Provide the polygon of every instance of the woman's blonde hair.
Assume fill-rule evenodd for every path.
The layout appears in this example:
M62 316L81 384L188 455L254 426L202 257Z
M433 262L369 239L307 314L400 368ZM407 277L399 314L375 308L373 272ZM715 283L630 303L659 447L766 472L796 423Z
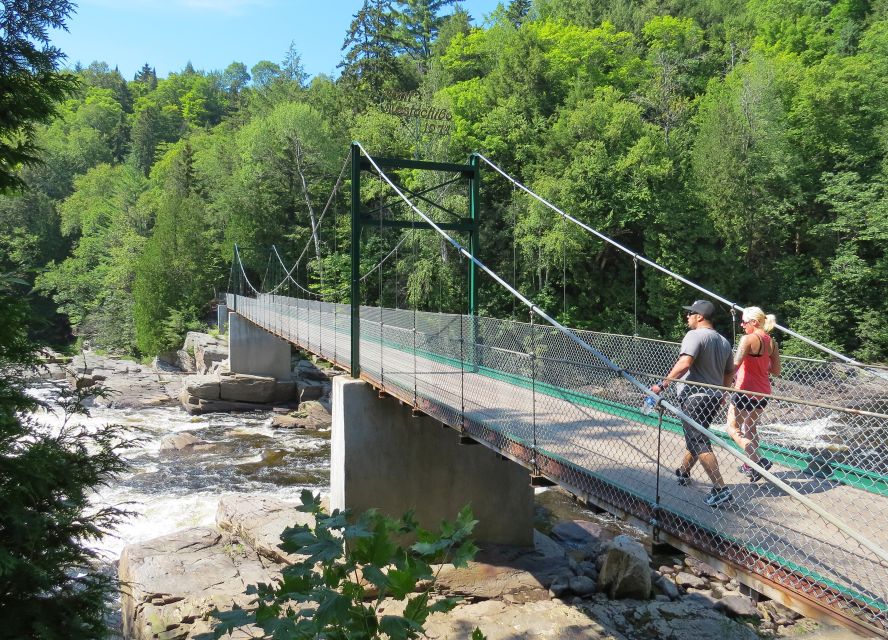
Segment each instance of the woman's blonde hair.
M748 307L743 310L742 318L744 321L753 320L757 321L759 327L766 332L770 332L776 325L776 317L772 314L766 315L761 308L753 306L754 307Z

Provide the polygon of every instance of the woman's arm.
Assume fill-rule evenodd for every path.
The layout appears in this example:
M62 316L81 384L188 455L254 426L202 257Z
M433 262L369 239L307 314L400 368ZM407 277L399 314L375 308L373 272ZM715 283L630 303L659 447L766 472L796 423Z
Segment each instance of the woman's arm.
M734 373L736 374L744 358L749 352L749 335L744 335L741 339L738 345L737 351L734 357Z

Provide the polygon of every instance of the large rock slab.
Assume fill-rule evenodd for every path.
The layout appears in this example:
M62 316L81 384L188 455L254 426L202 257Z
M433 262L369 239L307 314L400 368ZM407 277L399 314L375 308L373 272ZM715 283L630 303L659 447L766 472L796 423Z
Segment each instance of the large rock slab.
M72 358L66 369L66 378L71 385L79 388L102 387L104 394L96 397L89 403L93 406L115 408L137 408L172 405L178 391L177 385L181 374L156 371L134 362L108 356L101 356L88 352Z
M245 606L254 598L244 594L249 584L270 583L279 573L280 565L265 559L235 538L227 537L211 528L199 527L185 530L124 548L119 565L119 576L123 585L121 601L124 637L135 640L156 640L160 638L188 639L211 630L211 622L203 619L214 607L224 611L234 605Z
M556 577L569 571L568 559L562 548L551 544L543 534L534 531L534 549L501 545L492 545L480 551L466 568L456 568L451 565L445 565L440 568L436 584L436 591L472 598L494 599L507 597L514 602L526 602L548 599L548 589Z
M208 375L194 375L185 377L182 385L189 395L198 399L211 400L216 400L220 399L220 378Z
M216 524L219 529L230 533L250 546L260 555L281 563L292 564L298 560L298 556L285 552L279 548L281 534L286 528L301 525L314 526L314 519L312 515L298 511L296 503L283 501L261 496L232 495L224 497L219 502L216 515Z
M626 535L620 535L607 545L598 579L598 588L612 598L624 598L647 599L651 592L651 582L650 559L641 543Z
M432 614L425 625L426 637L434 640L443 639L470 638L473 628L479 627L489 640L513 640L517 638L525 638L537 640L614 640L620 637L612 635L603 626L580 610L557 600L549 600L521 603L493 600L459 605L452 611L446 614Z
M753 629L732 620L717 612L703 599L685 598L674 602L648 601L609 601L602 599L582 605L582 610L620 638L656 638L660 640L716 639L721 640L759 640L759 636ZM580 638L585 636L566 636Z
M277 386L277 381L272 377L258 376L239 374L224 376L220 377L220 398L227 401L261 403L268 403L273 399Z

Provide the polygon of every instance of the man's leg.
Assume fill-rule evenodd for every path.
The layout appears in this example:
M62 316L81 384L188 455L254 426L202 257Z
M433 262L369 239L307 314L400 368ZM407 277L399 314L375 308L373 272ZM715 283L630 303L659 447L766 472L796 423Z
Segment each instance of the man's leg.
M690 452L691 451L686 450L682 459L681 464L679 468L683 474L689 474L697 460L697 456Z
M712 482L714 487L718 489L724 488L725 484L719 470L718 463L715 454L711 451L703 452L698 455L698 459Z

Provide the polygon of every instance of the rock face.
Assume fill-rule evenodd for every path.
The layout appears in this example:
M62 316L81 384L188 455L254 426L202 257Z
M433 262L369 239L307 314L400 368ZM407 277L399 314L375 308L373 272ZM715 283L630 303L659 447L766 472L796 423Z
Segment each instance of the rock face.
M749 626L730 617L756 618L756 606L736 593L715 601L707 592L696 590L683 597L671 579L657 573L658 590L668 591L659 582L672 586L672 591L653 600L609 599L588 576L596 571L592 556L581 559L593 539L572 540L567 548L536 532L533 550L501 546L485 547L466 568L440 567L433 597L460 596L464 599L450 614L432 614L425 624L425 637L434 639L469 638L476 626L491 640L530 638L545 640L604 640L717 638L721 640L756 640L759 635ZM119 567L121 580L129 584L122 601L125 637L137 640L204 640L209 638L213 621L206 614L215 607L225 611L233 606L248 606L253 596L245 596L246 585L274 581L286 565L297 559L278 548L280 533L288 526L311 523L311 517L296 510L293 503L257 496L239 495L223 498L217 511L216 528L195 528L125 548ZM603 548L602 574L634 576L647 575L649 592L651 572L642 545L628 536L618 536ZM385 599L379 614L401 615L407 603ZM791 612L775 605L766 610L769 617L788 621ZM256 629L238 629L231 638L247 638ZM552 600L550 591L562 598Z
M606 593L612 598L624 598L647 599L651 592L651 572L649 566L650 560L643 546L637 541L626 535L619 535L611 542L603 553L604 557L598 578L598 589Z
M244 595L248 584L270 583L281 566L263 558L235 538L228 537L211 528L192 528L125 548L119 562L119 574L123 587L121 602L125 637L137 640L155 640L159 638L187 639L211 631L210 622L203 619L213 608L230 609L233 605L246 606L253 597Z
M314 520L311 515L298 511L296 504L259 496L238 496L226 496L219 501L216 517L216 524L218 528L242 540L251 547L260 555L279 563L293 564L298 558L279 549L281 533L288 527L299 525L313 525Z
M98 385L105 389L106 395L95 397L90 403L95 406L114 408L136 408L171 405L178 391L174 388L180 383L181 375L173 372L160 372L134 362L88 352L72 358L66 369L66 378L73 388L88 388Z

